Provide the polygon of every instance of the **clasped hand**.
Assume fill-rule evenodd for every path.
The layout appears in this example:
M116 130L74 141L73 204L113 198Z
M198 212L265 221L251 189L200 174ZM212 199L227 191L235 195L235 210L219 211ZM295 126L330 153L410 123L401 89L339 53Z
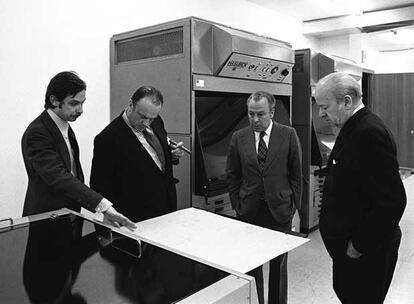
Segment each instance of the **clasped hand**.
M176 144L170 143L171 150L172 160L177 160L181 158L184 154L184 153L180 148L182 145L183 147L183 142L180 142Z
M346 255L350 258L355 259L360 257L363 255L358 251L357 251L353 245L351 239L350 241L349 239L347 248L346 253Z

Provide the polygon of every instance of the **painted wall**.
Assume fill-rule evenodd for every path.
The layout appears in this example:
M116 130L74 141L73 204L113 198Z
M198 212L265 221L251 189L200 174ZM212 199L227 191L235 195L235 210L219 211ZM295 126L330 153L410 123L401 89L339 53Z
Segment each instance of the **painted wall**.
M343 34L345 35L332 36L321 38L319 40L319 51L327 55L333 55L348 59L353 61L354 63L359 64L361 63L361 34Z
M414 50L410 50L394 52L378 52L367 49L366 52L366 57L364 65L369 67L374 70L376 74L391 73L414 73Z
M365 68L372 70L376 73L410 73L414 72L414 50L410 50L395 52L378 52L369 48L364 45L364 34L360 34L348 34L326 37L315 40L316 49L328 55L334 55L349 59L361 65Z
M274 38L291 42L294 48L301 48L315 45L317 41L304 38L301 34L301 23L297 20L260 7L252 3L241 0L228 0L224 1L206 0L195 1L191 0L160 0L144 1L128 0L114 1L92 0L74 0L70 1L56 0L0 0L0 35L1 39L0 58L1 107L0 118L0 170L0 218L9 217L19 217L22 211L27 182L27 178L22 159L20 144L21 136L28 124L42 112L46 87L50 79L57 73L64 70L75 70L87 83L87 99L84 105L84 114L72 126L77 136L81 151L81 159L87 183L89 178L94 136L109 123L109 39L114 34L189 16L195 16Z

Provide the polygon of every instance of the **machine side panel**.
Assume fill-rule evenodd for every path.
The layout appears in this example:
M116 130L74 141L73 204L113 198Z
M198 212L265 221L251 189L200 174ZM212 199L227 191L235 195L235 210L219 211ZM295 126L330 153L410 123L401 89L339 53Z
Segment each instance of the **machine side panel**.
M190 74L190 29L189 22L178 24L171 24L171 28L176 28L181 26L183 30L182 53L169 56L148 58L137 60L126 61L117 63L116 44L119 40L115 35L111 41L111 120L119 115L128 104L130 98L137 88L143 85L150 85L159 89L162 93L164 97L164 105L160 115L164 120L167 131L171 133L179 133L190 134L191 130L189 117L191 117L190 106L191 79ZM123 33L122 40L138 38L147 35L150 30L154 31L155 33L170 30L164 25L160 28L153 27L145 29L142 33L139 31L130 32L134 35L130 37ZM164 47L168 48L168 42L166 42ZM137 47L137 51L141 51L142 48ZM161 47L158 45L154 45L154 48ZM155 49L154 53L160 52Z
M150 64L146 63L119 66L115 68L112 75L111 90L111 119L117 117L127 105L132 95L139 86L146 85L150 85L159 89L162 93L164 97L164 105L160 114L163 119L168 132L190 134L190 124L188 118L190 115L190 100L189 96L190 88L190 78L188 70L182 67L186 63L184 59L179 60L167 60Z
M202 74L213 75L213 32L211 23L196 19L192 19L192 46L192 72Z
M292 104L292 122L293 126L301 125L310 126L311 116L310 108L311 110L310 73L310 50L308 49L306 50L297 50L295 56L295 65L293 69L293 81Z

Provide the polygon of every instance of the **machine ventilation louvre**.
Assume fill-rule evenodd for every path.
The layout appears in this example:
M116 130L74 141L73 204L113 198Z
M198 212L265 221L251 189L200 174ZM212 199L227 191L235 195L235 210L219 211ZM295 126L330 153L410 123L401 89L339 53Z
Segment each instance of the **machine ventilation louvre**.
M304 55L302 54L298 54L300 55L295 55L295 63L293 69L293 73L303 73L304 71Z
M146 59L170 56L184 53L183 52L183 27L171 29L163 31L140 36L132 39L128 39L117 41L115 45L116 55L116 63L126 62Z

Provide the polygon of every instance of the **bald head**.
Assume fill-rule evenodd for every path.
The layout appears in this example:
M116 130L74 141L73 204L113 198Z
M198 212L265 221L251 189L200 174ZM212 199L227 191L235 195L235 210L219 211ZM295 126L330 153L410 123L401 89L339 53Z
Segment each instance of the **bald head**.
M342 126L352 114L354 110L362 103L362 95L360 86L356 79L346 73L336 72L328 75L323 78L316 84L315 95L315 100L319 107L319 115L333 125L337 127L342 127Z
M338 103L339 102L344 99L345 96L347 95L351 96L354 103L360 103L362 95L360 86L356 79L350 75L346 73L340 72L332 73L324 77L317 83L315 92L316 94L320 91L324 91L333 94Z

